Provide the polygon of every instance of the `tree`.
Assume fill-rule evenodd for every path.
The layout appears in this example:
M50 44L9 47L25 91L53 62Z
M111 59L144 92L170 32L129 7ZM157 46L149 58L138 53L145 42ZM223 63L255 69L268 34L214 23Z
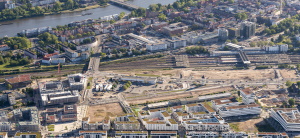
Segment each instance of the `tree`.
M256 43L255 42L251 42L250 45L250 47L255 47L256 45Z
M10 90L12 89L12 85L11 84L7 84L7 89Z
M286 86L289 87L292 85L292 82L288 80L287 82L286 80Z
M300 88L300 81L297 81L298 88Z
M119 15L119 19L122 19L125 15L126 13L125 12L121 12Z
M167 18L165 14L161 13L158 15L159 20L162 21L166 21Z
M232 4L233 2L234 4L234 0L228 0L228 2Z
M295 100L292 98L291 97L288 101L289 104L292 108L295 104Z
M236 44L238 43L238 40L236 39L234 39L230 41L233 43Z

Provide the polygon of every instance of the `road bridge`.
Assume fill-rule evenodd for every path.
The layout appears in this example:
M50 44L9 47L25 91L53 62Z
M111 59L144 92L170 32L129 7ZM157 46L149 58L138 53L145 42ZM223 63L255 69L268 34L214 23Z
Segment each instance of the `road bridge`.
M111 0L110 3L115 5L118 6L131 10L135 10L141 7L128 3L124 2L125 1L117 0Z

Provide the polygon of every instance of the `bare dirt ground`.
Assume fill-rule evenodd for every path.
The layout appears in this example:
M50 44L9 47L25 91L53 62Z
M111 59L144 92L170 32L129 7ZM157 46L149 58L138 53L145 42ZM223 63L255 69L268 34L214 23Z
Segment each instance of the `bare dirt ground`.
M165 100L177 99L189 97L194 96L192 97L197 97L203 95L215 93L226 91L230 91L234 89L233 87L222 87L224 88L220 88L210 89L202 90L190 92L183 92L179 93L175 92L158 94L154 97L152 97L145 95L141 95L141 97L136 96L135 98L126 96L124 97L127 97L126 100L128 103L133 104L142 104L148 102L157 102Z
M236 124L237 124L239 130L244 131L249 133L264 132L274 132L277 130L274 130L263 118L260 118L256 119L252 119L245 121L233 123Z
M88 109L86 116L86 117L90 117L90 121L93 122L101 121L107 116L109 116L113 118L119 115L121 115L126 114L123 111L122 107L118 104L120 103L113 103L111 104L99 105L93 106L89 106Z
M295 70L283 69L281 70L279 70L281 74L282 77L286 79L291 78L297 78L296 75L296 74Z
M188 78L192 76L195 79L200 79L203 75L209 79L236 79L258 80L265 79L270 79L275 77L275 75L274 70L270 69L262 70L216 70L205 70L201 71L190 69L182 69L162 70L163 69L157 70L151 70L147 69L141 70L134 70L126 71L126 74L132 75L139 74L144 74L155 75L163 77L165 76L179 78L181 74L182 78ZM114 73L125 73L124 69L123 71L114 71Z

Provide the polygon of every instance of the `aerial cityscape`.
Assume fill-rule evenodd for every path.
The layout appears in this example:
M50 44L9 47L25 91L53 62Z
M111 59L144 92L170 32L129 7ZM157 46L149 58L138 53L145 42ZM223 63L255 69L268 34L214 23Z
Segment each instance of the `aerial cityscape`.
M0 0L0 138L221 138L300 138L300 0L31 0Z

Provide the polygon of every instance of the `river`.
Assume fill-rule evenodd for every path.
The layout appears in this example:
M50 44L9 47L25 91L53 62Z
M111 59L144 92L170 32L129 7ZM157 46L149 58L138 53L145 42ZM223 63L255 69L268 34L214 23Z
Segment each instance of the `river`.
M50 26L50 27L54 27L58 25L64 25L69 23L73 21L79 21L91 18L92 19L97 19L101 17L116 14L118 14L122 12L128 13L131 11L112 5L106 7L100 8L91 9L89 10L76 12L59 14L55 15L51 15L35 17L22 19L19 19L11 21L4 22L0 22L0 24L13 22L12 23L14 24L0 26L0 37L8 36L10 37L14 36L18 33L25 29L30 29L34 28ZM131 3L138 6L146 8L147 7L151 4L161 3L163 5L172 3L176 1L177 0L134 0L132 1L128 1L128 3ZM92 13L94 14L82 16L82 13Z

